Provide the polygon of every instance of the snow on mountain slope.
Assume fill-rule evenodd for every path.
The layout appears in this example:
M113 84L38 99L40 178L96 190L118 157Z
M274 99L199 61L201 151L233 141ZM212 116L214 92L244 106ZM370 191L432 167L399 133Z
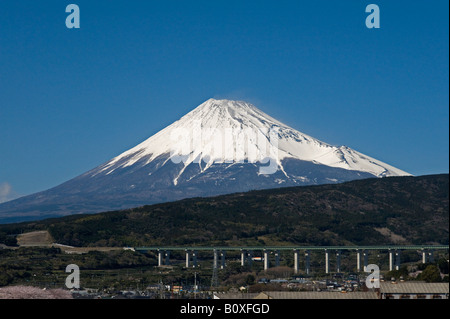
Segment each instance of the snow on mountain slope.
M100 167L93 175L100 174L110 174L117 169L131 166L145 158L147 165L155 159L164 156L168 156L167 161L177 155L182 156L186 167L192 163L205 163L204 171L214 163L237 163L251 160L260 162L267 157L275 157L278 168L283 170L282 160L286 158L292 158L349 170L366 172L378 177L408 175L410 174L345 146L334 146L323 142L289 127L266 114L251 104L241 101L221 100L209 99L187 114L180 119L130 150L123 153ZM269 132L277 132L276 139L270 139Z
M211 196L269 188L339 183L359 179L410 174L344 146L335 146L325 143L285 125L246 102L210 99L170 125L138 145L107 162L87 172L51 189L0 204L0 222L14 222L83 213L96 213L178 200L186 198Z

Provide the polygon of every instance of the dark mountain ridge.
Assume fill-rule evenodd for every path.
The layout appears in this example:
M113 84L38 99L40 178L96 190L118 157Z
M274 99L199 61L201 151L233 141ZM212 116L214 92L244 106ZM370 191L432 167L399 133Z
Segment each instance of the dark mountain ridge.
M0 225L0 232L12 234L21 232L47 229L58 243L76 246L139 246L162 245L341 245L416 244L449 244L449 174L414 177L393 177L365 179L338 184L293 187L253 191L206 198L194 198L118 211L89 215L75 215L41 221L16 224Z

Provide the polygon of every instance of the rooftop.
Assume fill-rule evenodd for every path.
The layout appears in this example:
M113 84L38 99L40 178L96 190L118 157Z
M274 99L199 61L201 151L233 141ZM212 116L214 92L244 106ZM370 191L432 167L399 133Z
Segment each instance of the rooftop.
M394 293L415 294L449 294L449 283L430 283L415 281L406 281L404 282L380 282L380 292L383 293L396 294Z
M262 292L257 296L253 299L378 299L377 292L344 292L314 291L302 291L298 292L282 291L265 291L267 292Z
M314 291L265 291L260 293L233 293L215 294L215 297L221 299L378 299L377 292L338 292L320 291L322 292Z

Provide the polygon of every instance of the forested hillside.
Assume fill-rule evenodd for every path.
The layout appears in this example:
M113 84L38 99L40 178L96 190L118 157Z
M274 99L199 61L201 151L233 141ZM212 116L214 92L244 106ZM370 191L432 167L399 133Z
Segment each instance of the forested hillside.
M119 211L88 215L79 215L19 224L0 225L0 238L7 238L6 234L16 234L21 232L46 229L58 243L76 246L129 246L162 245L328 245L355 244L363 245L382 244L449 244L449 174L414 177L397 177L366 179L340 184L286 188L256 191L206 198L195 198Z

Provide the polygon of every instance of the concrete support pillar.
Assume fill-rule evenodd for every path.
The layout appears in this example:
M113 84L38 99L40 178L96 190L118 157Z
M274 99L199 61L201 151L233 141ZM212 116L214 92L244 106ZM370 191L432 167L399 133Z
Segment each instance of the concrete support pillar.
M275 266L278 267L280 266L280 252L281 251L277 250L275 252Z
M367 271L368 261L368 252L369 251L365 250L363 252L363 271L365 272Z
M428 253L428 258L429 262L433 263L434 261L434 250L430 250Z
M162 266L163 264L163 251L159 250L158 251L158 266Z
M398 270L400 269L401 259L401 250L396 250L395 254L396 256L395 265L395 269Z
M226 254L225 256L225 251L221 251L220 253L221 259L221 269L224 269L226 264L225 263L225 258Z
M360 272L361 270L361 250L359 249L356 250L357 256L357 272Z
M299 255L299 251L298 249L294 249L294 271L296 275L299 271L300 260Z
M165 251L165 265L169 265L170 263L170 251Z
M341 272L341 252L339 249L336 253L336 272L339 273Z
M264 270L268 270L269 268L269 251L265 250L263 252L264 266Z
M423 264L427 263L428 251L425 249L423 249L422 252L422 263L425 263Z
M186 251L186 268L195 267L193 268L197 267L197 251L187 250Z
M245 265L245 261L247 252L246 250L241 250L241 266L244 266Z
M305 252L305 271L308 276L310 273L310 252L311 251L307 250Z
M198 254L197 251L193 251L192 253L193 261L193 267L196 268L197 266L197 258Z
M391 249L389 249L389 271L392 271L394 268L394 251Z
M328 274L329 272L329 253L327 249L325 249L325 273Z
M190 268L191 264L191 251L187 250L186 251L186 268Z

